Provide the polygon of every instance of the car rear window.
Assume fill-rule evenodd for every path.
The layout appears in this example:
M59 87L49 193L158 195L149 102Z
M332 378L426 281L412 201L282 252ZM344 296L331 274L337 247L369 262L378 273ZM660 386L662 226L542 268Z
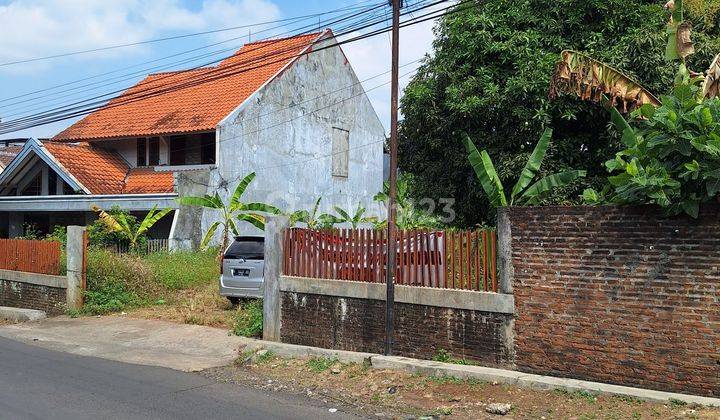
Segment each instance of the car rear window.
M234 241L225 253L225 258L236 258L261 260L264 259L264 238L239 238Z

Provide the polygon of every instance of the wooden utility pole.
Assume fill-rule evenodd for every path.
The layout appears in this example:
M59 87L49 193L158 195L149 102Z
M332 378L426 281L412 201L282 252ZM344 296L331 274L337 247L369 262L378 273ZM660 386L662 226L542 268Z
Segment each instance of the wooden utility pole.
M385 355L391 355L393 347L394 323L394 283L396 267L396 245L397 168L398 107L399 67L399 25L400 9L402 5L402 0L390 0L393 9L392 24L391 91L391 117L390 140L390 163L389 188L387 250L388 261L386 275L386 330Z

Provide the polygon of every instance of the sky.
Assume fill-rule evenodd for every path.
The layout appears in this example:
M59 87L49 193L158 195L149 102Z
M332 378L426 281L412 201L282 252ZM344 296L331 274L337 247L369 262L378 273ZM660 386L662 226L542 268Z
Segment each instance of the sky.
M0 98L0 120L7 121L93 96L122 90L142 79L148 73L193 67L231 53L249 39L254 41L294 30L309 23L305 21L278 28L278 23L172 40L10 65L2 65L10 62L123 44L308 15L345 7L373 5L377 0L117 0L0 0ZM388 33L341 46L361 81L390 71L390 37ZM401 91L407 84L423 56L430 52L433 36L432 30L434 22L429 21L402 29L400 38ZM390 87L388 73L363 83L366 90L383 85L367 93L385 127L389 128ZM72 119L1 135L0 138L31 137L51 137L78 119ZM195 57L209 51L219 51L213 58L181 64L173 63L188 57ZM183 52L175 58L161 61L147 62ZM195 53L185 53L196 48Z

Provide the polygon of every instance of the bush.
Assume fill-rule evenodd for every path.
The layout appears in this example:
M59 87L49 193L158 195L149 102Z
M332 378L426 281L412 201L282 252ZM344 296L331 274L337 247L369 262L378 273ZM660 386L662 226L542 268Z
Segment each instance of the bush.
M170 253L156 253L148 255L143 259L155 276L156 281L161 285L171 290L183 289L199 285L218 281L219 275L219 263L217 259L217 253L209 251L204 252L179 251Z
M263 325L263 301L260 299L255 299L239 306L235 314L234 319L233 333L238 336L253 337L259 337L262 335Z
M104 314L110 312L123 310L127 307L143 304L158 296L162 290L157 284L155 277L150 267L141 259L135 256L115 254L109 251L90 248L88 255L87 272L87 289L84 294L85 302L82 312L90 314Z

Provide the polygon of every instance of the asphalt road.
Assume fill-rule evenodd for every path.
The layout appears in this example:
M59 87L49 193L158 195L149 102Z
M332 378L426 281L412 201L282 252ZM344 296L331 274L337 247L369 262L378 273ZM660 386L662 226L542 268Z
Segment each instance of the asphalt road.
M27 419L269 419L283 419L354 418L349 414L340 412L330 413L327 408L300 397L278 394L270 394L240 385L218 383L197 374L185 373L164 368L135 365L47 350L0 337L0 419L22 420Z

